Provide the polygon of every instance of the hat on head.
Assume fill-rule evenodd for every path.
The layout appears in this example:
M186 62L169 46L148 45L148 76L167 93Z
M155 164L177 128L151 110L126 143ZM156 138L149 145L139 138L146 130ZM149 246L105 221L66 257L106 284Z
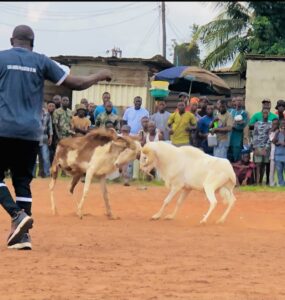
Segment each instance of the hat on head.
M271 103L271 100L269 98L265 98L262 102L262 104L265 103Z
M86 106L83 104L82 104L78 105L78 107L76 109L77 113L80 109L81 110L87 111Z
M179 98L183 96L184 96L189 98L189 94L185 92L181 92L181 94L180 92L178 96Z
M190 104L198 104L200 100L198 97L192 97L190 101Z
M278 109L279 106L281 106L285 107L285 101L283 100L278 100L276 105L275 109Z

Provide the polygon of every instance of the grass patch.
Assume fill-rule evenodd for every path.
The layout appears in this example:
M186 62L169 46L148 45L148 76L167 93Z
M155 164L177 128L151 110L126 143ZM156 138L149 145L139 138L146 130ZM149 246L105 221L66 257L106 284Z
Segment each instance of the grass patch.
M243 186L239 187L239 190L249 192L285 192L285 187L277 187L259 186Z
M241 186L237 188L238 190L246 192L285 192L285 187L270 187L263 185L265 186ZM130 182L131 186L156 186L161 187L165 186L163 181L155 180L150 181L144 180L140 178L141 179L131 180ZM118 178L114 180L107 180L108 185L109 184L123 184L123 180L122 178ZM70 176L64 177L59 176L58 180L59 179L61 180L70 182L71 178ZM95 183L99 183L98 179L93 179L92 182Z

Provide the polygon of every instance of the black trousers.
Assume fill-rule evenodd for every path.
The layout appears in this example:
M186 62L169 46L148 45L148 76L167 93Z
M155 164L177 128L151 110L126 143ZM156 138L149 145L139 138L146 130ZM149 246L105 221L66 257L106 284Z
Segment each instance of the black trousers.
M19 210L24 209L28 215L31 215L32 195L30 188L30 184L33 178L33 172L39 147L39 142L16 139L12 138L0 137L0 203L7 212L8 212L12 218ZM5 184L5 171L10 170L13 185L16 197L16 204L14 201L8 189Z

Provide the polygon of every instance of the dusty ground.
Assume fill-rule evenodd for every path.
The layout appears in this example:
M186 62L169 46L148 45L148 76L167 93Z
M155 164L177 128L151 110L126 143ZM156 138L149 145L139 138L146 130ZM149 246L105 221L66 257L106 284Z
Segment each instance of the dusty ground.
M67 191L67 181L59 181L55 194L58 200L59 215L55 217L51 215L48 187L49 180L37 180L33 181L35 226L32 233L34 251L23 251L9 250L5 248L6 237L10 227L10 220L1 208L0 213L0 300L19 299L39 300L80 299L162 299L218 300L285 299L285 192L272 193L236 192L238 201L224 226L215 225L214 221L220 216L224 207L221 203L206 226L199 226L199 221L208 207L203 193L194 192L187 198L175 221L149 221L149 217L158 210L167 191L164 187L150 187L146 190L139 190L135 187L124 187L120 185L109 185L109 189L113 210L122 220L110 221L105 218L102 198L96 184L92 187L85 208L86 217L80 221L75 214L73 202ZM82 182L75 192L74 197L80 197ZM173 209L172 204L167 211Z

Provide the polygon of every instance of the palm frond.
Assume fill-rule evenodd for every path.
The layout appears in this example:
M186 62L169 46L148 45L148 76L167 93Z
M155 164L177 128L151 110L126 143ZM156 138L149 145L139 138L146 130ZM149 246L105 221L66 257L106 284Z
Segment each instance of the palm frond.
M238 36L234 36L224 43L218 47L213 51L209 54L207 56L204 60L202 64L203 67L207 69L212 69L216 67L220 66L234 59L236 56L238 52L238 48L241 40L243 40Z

